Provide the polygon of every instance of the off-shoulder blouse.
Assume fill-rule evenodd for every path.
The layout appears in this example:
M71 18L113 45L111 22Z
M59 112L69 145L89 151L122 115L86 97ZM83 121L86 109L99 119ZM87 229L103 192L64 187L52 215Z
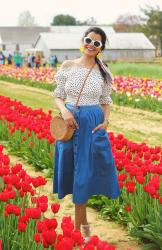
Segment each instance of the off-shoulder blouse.
M87 74L88 74L89 68L82 66L76 66L72 65L74 66L61 66L59 70L57 72L55 76L55 80L57 84L57 85L54 91L54 97L58 97L66 101L65 102L65 103L76 104L77 99L82 86ZM106 82L101 74L99 68L93 68L87 79L80 97L78 105L86 105L107 104L111 104L112 102L111 95L112 89L112 85Z

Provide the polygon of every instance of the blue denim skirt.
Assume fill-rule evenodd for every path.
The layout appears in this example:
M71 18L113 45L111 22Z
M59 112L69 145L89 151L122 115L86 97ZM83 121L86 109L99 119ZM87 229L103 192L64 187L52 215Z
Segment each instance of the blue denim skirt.
M53 193L58 193L58 198L61 199L68 194L72 194L74 204L82 204L86 202L91 195L102 194L114 199L120 195L120 189L118 181L117 172L108 135L106 130L100 129L93 133L92 130L99 124L103 122L104 114L100 105L82 105L77 107L74 116L79 126L75 131L72 138L67 141L61 141L57 140L55 143L54 160ZM65 106L71 113L75 106L66 102Z

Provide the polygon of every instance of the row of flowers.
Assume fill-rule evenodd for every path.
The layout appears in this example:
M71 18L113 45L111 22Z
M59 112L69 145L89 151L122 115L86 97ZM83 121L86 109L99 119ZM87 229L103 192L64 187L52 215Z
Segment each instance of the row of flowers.
M121 76L116 76L114 79L114 89L117 93L121 94L125 94L129 97L134 95L137 97L135 102L139 102L138 101L138 97L149 96L158 100L162 100L162 80L149 79L145 78L140 78ZM28 81L50 83L50 84L54 82L54 77L56 73L56 70L52 68L48 67L42 67L38 69L36 68L29 68L25 67L17 68L13 66L0 66L0 76L5 76L9 78L13 78L19 80L27 79Z
M10 147L12 153L16 153L18 155L28 159L29 163L32 163L40 169L53 169L53 147L54 139L50 133L50 121L52 117L52 112L53 111L49 110L48 114L44 113L41 109L34 110L31 108L24 105L20 102L16 100L12 100L8 97L0 96L0 139L9 141Z
M162 211L162 183L162 148L159 146L151 147L143 143L138 144L125 138L122 134L114 135L113 132L109 132L108 135L110 139L113 154L118 172L118 178L122 194L116 201L103 197L96 197L93 201L93 205L100 204L104 214L112 217L117 214L117 219L122 222L125 217L129 225L132 229L136 229L136 235L139 231L141 233L137 236L145 239L146 235L142 236L142 234L147 226L156 223L153 229L147 235L148 239L150 236L150 243L155 242L157 248L157 243L162 244L162 240L160 237L157 239L157 232L162 233L162 222L159 223L160 214ZM36 167L45 171L50 171L50 175L53 174L53 155L54 157L53 143L55 143L55 139L50 135L50 123L52 116L52 112L50 109L47 114L40 109L35 110L22 104L21 102L6 97L0 96L0 139L3 140L8 141L11 152L16 154L19 156L28 160L28 162L33 163ZM152 233L156 233L155 237L151 236Z
M117 93L124 93L129 97L134 95L138 97L138 96L140 97L149 96L158 100L162 100L162 80L149 79L145 78L138 78L130 76L129 77L123 76L118 76L114 78L114 85L116 89ZM139 99L135 100L138 101L138 100Z
M149 79L145 78L128 77L124 76L116 76L114 80L114 87L115 91L112 92L112 98L114 103L121 106L128 106L133 108L137 108L154 112L158 112L158 113L162 114L162 80Z
M14 66L2 65L0 65L0 76L5 76L9 78L13 78L18 80L22 80L27 79L28 81L37 82L42 82L53 83L54 76L56 72L56 70L50 67L31 68L24 67L20 67L18 68Z
M59 231L57 218L56 214L59 212L60 204L52 203L50 204L47 195L40 195L41 187L46 185L46 179L41 176L33 178L24 170L22 164L18 163L11 166L9 156L4 153L4 149L2 145L0 145L0 240L0 249L11 249L15 250L22 249L30 249L32 250L48 248L48 249L65 250L79 249L80 250L115 250L114 246L100 240L98 236L95 235L91 237L89 243L84 243L84 238L79 230L75 230L73 221L70 216L63 216L60 227ZM46 212L51 214L50 218L47 217Z

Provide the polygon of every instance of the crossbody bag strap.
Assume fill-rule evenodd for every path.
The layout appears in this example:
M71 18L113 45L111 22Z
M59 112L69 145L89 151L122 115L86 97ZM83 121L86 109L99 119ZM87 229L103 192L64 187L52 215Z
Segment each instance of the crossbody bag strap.
M81 89L76 103L74 107L73 113L73 115L77 107L79 100L81 96L81 94L82 92L88 77L96 63L97 62L95 62L90 69L87 75L86 76L85 80L84 81Z

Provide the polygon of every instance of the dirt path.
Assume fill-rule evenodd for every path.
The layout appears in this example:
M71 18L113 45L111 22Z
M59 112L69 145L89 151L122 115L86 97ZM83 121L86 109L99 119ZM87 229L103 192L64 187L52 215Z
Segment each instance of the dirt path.
M127 230L121 225L115 222L109 221L104 221L94 209L88 207L88 215L89 221L91 224L92 232L93 236L95 234L99 236L102 240L105 240L112 244L116 245L116 250L140 250L142 249L142 245L137 243L133 238L129 236ZM48 196L49 200L49 204L53 202L58 202L61 204L61 208L59 212L56 217L57 217L58 222L60 222L62 217L65 216L71 216L74 220L74 209L73 205L71 201L71 195L66 196L64 199L58 201L57 196L58 195L55 195L51 194L52 190L52 180L48 178L46 186L41 189L41 194L49 195ZM44 176L46 175L42 172L36 171L35 168L27 164L15 156L10 156L11 162L11 164L20 163L22 163L25 170L27 170L27 173L33 177L39 176L40 175ZM49 211L45 214L50 217L50 212Z
M128 107L113 105L112 110L110 114L110 118L111 124L110 122L109 130L114 131L112 132L122 133L125 137L137 142L144 142L148 145L162 145L162 115L159 114L155 112L151 112L139 109L135 109Z

